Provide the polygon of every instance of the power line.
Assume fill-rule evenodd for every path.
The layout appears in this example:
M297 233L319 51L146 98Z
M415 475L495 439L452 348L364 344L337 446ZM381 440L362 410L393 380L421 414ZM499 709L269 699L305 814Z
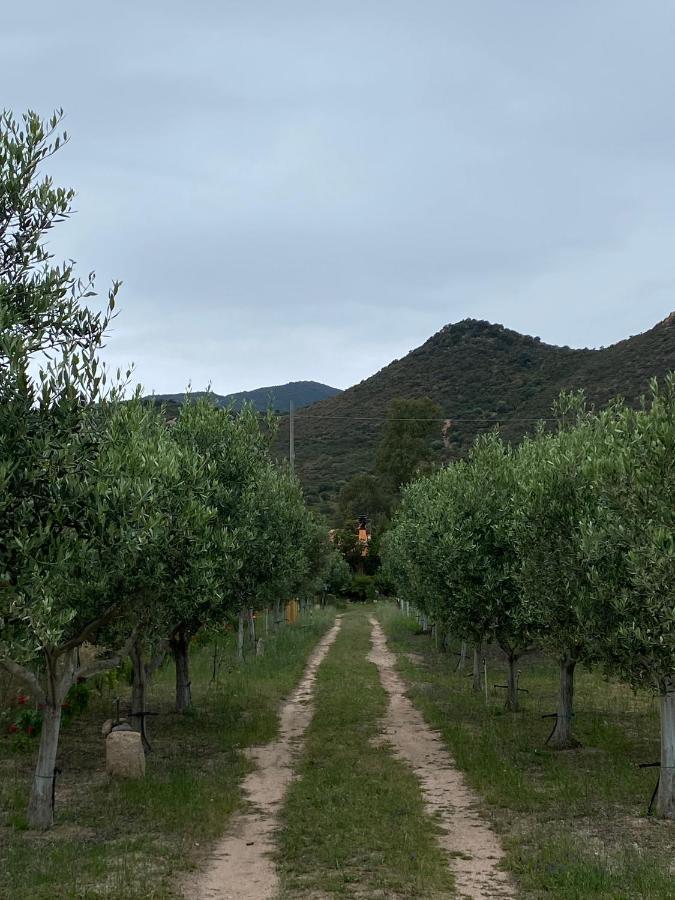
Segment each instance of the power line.
M452 424L498 424L550 422L558 422L559 418L553 417L511 418L507 419L481 418L468 418L447 416L441 418L395 417L383 416L337 415L311 414L313 415L302 415L302 421L314 420L348 420L352 421L403 422L439 422ZM285 417L286 413L277 413L278 417Z

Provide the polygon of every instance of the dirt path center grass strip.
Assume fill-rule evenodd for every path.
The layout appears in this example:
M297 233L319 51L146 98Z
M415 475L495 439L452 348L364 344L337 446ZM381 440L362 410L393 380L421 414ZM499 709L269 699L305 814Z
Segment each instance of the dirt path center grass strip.
M278 858L283 898L340 896L370 898L454 898L453 878L437 842L438 826L426 815L419 785L409 768L381 740L382 721L387 711L387 696L379 680L377 668L366 659L370 649L370 608L355 608L345 615L341 632L318 673L315 691L315 714L306 736L305 749L298 767L298 779L291 784L282 816Z
M270 744L251 749L248 754L257 767L246 776L242 785L243 795L251 806L234 817L228 834L218 845L207 868L200 877L187 886L185 894L191 900L228 900L235 897L239 900L269 900L276 895L278 886L277 874L270 853L274 847L273 833L277 825L278 807L284 796L293 774L292 764L295 746L302 737L312 717L312 692L318 668L339 633L342 621L339 616L332 628L321 640L311 656L300 683L281 709L279 739Z
M468 787L438 734L430 729L423 717L407 696L404 682L396 671L396 658L388 648L384 633L379 623L373 617L373 648L369 657L378 667L383 684L390 697L389 711L386 722L386 735L398 754L410 765L420 781L427 811L439 815L445 831L439 837L440 844L452 859L458 891L464 896L479 900L486 897L511 898L516 896L515 889L504 871L497 866L505 857L499 839L476 809L478 798Z

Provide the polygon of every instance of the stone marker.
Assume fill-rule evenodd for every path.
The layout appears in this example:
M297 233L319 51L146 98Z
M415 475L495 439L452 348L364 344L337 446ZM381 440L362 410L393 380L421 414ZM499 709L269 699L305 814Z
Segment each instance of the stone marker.
M121 731L113 730L106 739L106 773L113 777L128 778L138 778L145 776L145 756L140 733L133 731Z
M113 731L122 730L133 730L127 720L121 720L116 724L114 719L108 719L103 724L101 730L102 737L105 738Z

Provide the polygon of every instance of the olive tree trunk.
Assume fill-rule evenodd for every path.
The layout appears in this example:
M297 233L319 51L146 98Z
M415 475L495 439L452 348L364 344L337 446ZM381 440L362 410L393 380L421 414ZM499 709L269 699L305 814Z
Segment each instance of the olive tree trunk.
M574 693L574 674L577 660L570 656L566 656L560 660L560 679L556 723L548 743L552 748L561 750L574 748L579 746L579 742L575 740L572 734L573 703Z
M481 651L482 647L481 643L475 643L473 647L473 671L472 690L475 692L481 692L482 688L481 673Z
M44 648L44 672L34 672L12 659L0 655L0 667L27 688L41 707L43 720L39 742L38 757L31 790L28 811L28 824L31 829L48 829L53 825L54 805L55 772L61 724L62 706L71 687L79 678L84 679L119 666L121 660L120 656L94 661L81 666L79 659L79 645L86 639L90 639L98 622L88 624L78 639L72 639L60 647ZM133 638L133 633L122 651L123 656L128 652L129 644Z
M462 674L466 663L467 651L467 642L463 640L461 643L459 658L457 668L458 673Z
M665 690L661 692L660 703L661 725L661 762L659 786L657 798L657 814L664 818L675 819L675 680L671 680L665 684Z
M248 613L248 630L249 642L252 648L255 648L256 644L256 636L255 617L255 613L253 608L249 608Z
M175 631L170 640L170 647L175 666L175 708L177 713L182 714L191 706L192 701L189 662L189 634L187 629L181 627ZM215 662L214 664L214 681L215 679Z
M237 653L238 660L242 662L244 658L244 610L242 606L239 611L238 622L238 630Z
M156 656L146 662L145 655L146 648L142 638L137 638L130 646L129 654L132 664L132 688L131 723L134 729L142 734L147 744L146 732L147 724L144 720L144 715L147 711L147 692L155 672L163 664L171 642L162 642Z
M135 641L130 650L130 656L132 664L132 692L131 715L131 725L135 731L142 732L143 716L146 710L146 703L147 671L140 642Z
M37 763L30 798L28 812L28 823L30 828L43 830L52 827L54 814L53 805L55 771L61 721L61 701L54 705L52 697L44 706L42 725Z
M511 652L507 654L508 667L507 688L506 704L505 702L506 709L512 712L517 712L519 709L517 664L519 657L516 653Z

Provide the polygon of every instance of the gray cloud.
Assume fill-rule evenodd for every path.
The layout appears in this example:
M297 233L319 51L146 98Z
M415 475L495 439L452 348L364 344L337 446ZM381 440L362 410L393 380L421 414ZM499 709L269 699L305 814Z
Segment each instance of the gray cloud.
M98 271L100 288L114 276L124 279L121 308L106 354L115 366L134 359L138 376L150 390L180 390L187 381L223 392L304 377L346 387L411 349L447 322L469 316L492 319L559 344L602 346L649 327L675 307L675 121L670 113L675 82L675 7L666 0L536 3L532 0L339 2L248 0L237 2L120 2L105 8L88 2L35 0L29 12L4 10L0 44L0 76L5 104L15 109L65 107L72 141L53 161L54 175L78 189L77 215L53 237L54 250Z

